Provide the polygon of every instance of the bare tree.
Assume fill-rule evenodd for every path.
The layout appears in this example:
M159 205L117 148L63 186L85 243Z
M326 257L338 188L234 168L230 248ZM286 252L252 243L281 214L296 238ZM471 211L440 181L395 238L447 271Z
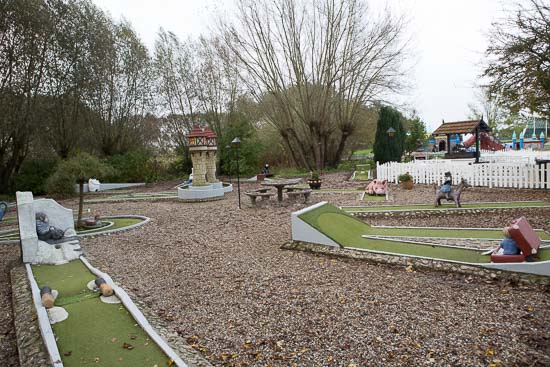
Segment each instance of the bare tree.
M500 95L492 93L488 87L481 86L476 90L474 94L476 101L467 105L470 111L469 117L473 119L480 119L482 116L486 122L493 128L499 128L506 118L508 114L506 110L502 105Z
M518 4L516 12L501 22L493 24L493 29L490 35L490 45L486 51L488 65L484 72L490 81L490 92L501 96L501 103L508 107L512 112L517 112L523 109L527 109L545 116L550 116L550 6L546 0L530 0L526 6Z
M198 71L196 80L199 105L202 115L211 128L220 136L222 136L224 128L235 119L237 101L241 94L239 87L239 77L236 62L233 56L219 38L209 38L201 37L199 40L197 49Z
M301 1L281 0L238 0L238 23L232 24L223 23L221 27L225 41L242 66L242 79L259 102L265 106L266 117L279 131L295 162L311 169L338 164L348 139L360 122L359 115L361 108L378 98L385 92L399 89L403 74L401 69L406 43L402 39L404 19L394 17L387 11L381 19L374 20L363 0L305 0Z
M198 69L195 60L195 46L191 40L182 43L174 33L164 31L161 27L155 46L154 64L157 77L157 93L160 100L163 112L169 112L164 120L163 135L177 146L185 146L185 135L197 121L197 112L199 103L196 76Z
M90 81L89 87L86 89L85 102L95 114L90 116L89 121L98 149L102 154L109 155L124 153L133 148L144 139L143 131L145 116L151 105L152 64L147 50L128 23L113 24L112 20L104 15L98 21L96 32L90 42L94 43L90 57L90 69L88 73L96 77Z

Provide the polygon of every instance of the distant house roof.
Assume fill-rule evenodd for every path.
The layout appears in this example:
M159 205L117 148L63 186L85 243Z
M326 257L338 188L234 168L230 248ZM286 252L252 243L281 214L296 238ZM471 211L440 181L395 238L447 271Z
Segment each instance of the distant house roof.
M548 133L548 126L550 125L547 121L539 119L535 121L535 134L537 138L539 138L541 132L544 133L545 137L547 137ZM523 132L525 137L527 138L527 137L531 138L533 133L533 124L529 122Z
M433 135L450 134L464 134L473 133L477 127L479 127L479 131L490 132L491 128L487 125L483 119L479 120L473 120L453 122L443 122L438 128L434 130Z

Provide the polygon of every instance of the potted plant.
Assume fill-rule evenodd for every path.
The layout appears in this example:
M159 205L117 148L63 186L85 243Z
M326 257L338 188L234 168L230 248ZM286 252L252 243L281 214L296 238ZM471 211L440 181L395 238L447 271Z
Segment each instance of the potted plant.
M310 177L307 181L311 189L315 189L316 190L320 189L322 182L322 181L318 173L316 172L311 172Z
M401 184L401 187L405 189L412 189L414 184L412 175L409 174L409 172L404 173L406 174L402 174L398 176L398 180Z

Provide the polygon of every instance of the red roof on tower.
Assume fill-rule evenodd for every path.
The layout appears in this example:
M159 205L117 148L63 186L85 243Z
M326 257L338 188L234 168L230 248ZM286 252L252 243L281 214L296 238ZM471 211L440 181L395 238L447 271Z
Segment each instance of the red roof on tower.
M205 132L201 129L199 125L195 125L191 131L187 136L189 139L189 137L193 137L206 136Z
M204 131L204 135L210 138L216 138L217 136L208 126L206 127L205 127Z

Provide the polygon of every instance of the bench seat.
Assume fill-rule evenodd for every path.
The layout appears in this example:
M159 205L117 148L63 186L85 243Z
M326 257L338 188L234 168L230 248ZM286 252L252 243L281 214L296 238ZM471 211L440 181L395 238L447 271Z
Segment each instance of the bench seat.
M251 200L251 203L254 207L256 204L256 198L261 196L262 200L268 200L272 195L273 197L274 193L268 192L252 191L254 192L246 192L245 195L249 196ZM259 189L262 190L264 189Z
M288 191L286 192L287 196L292 199L296 199L299 196L303 196L304 200L304 203L307 203L310 195L312 191L311 189L294 189L296 190Z

